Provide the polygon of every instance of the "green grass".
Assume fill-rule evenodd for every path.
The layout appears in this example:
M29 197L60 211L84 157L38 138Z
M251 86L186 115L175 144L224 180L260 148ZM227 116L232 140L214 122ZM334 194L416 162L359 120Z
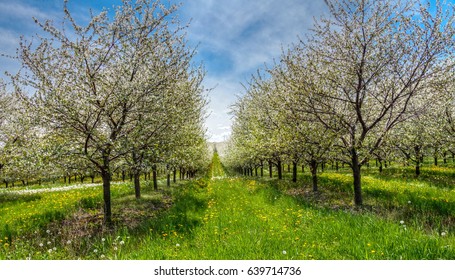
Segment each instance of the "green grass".
M382 174L372 171L363 173L365 207L352 206L352 177L348 172L326 172L320 175L320 193L312 194L309 173L301 174L297 183L277 179L227 176L216 153L207 177L182 182L170 188L162 187L157 193L148 187L144 187L142 199L136 200L131 185L121 184L114 187L113 204L115 228L101 227L101 192L99 187L55 193L43 193L27 195L0 194L2 211L0 217L2 245L0 258L5 259L172 259L206 260L219 259L419 259L455 259L454 215L455 194L449 186L455 171L449 168L433 169L428 177L399 176L399 170ZM439 184L431 181L431 176L439 176Z

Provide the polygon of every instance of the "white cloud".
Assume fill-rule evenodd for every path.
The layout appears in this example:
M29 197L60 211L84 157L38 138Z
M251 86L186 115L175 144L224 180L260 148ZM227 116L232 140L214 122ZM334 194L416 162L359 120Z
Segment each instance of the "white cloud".
M270 64L281 55L282 49L297 41L298 36L303 36L312 27L313 17L317 17L326 10L324 2L311 0L283 0L279 1L273 0L254 1L232 0L219 1L194 0L185 2L179 13L187 18L193 18L188 31L188 38L195 44L199 44L198 48L201 54L205 52L215 53L219 57L204 58L212 71L207 73L205 84L209 88L217 85L209 95L210 101L209 108L213 112L206 122L209 136L212 141L216 139L220 140L229 135L230 130L220 130L220 123L223 128L231 127L231 118L228 114L230 107L245 90L240 83L246 83L251 76L259 68L263 68L265 63ZM224 69L223 63L233 63ZM216 71L218 66L221 71Z
M32 18L34 17L40 19L49 17L49 14L43 11L30 5L25 4L18 1L0 1L1 7L0 12L0 16L3 18L12 16L16 18L20 18L25 20L29 20L33 24Z
M231 119L229 106L233 104L245 91L241 83L246 84L252 74L265 63L270 64L281 55L281 50L297 40L297 36L305 34L313 24L313 17L317 17L326 10L324 1L318 0L258 0L254 1L234 0L193 0L184 2L178 11L181 22L185 23L192 19L190 26L187 32L187 37L192 45L198 45L199 54L196 58L205 60L206 67L209 71L204 82L205 88L213 88L208 95L210 102L207 111L211 115L207 118L206 125L210 139L221 141L230 134ZM25 35L28 39L38 30L31 17L36 17L40 19L60 19L55 21L58 24L62 17L62 2L58 0L53 1L9 0L0 0L0 33L3 37L0 41L0 53L14 55L20 35ZM76 18L83 22L87 20L88 9L92 8L95 12L102 9L97 1L87 2L69 1L70 8ZM0 57L1 71L15 69L14 62ZM113 3L109 2L108 8L111 8ZM116 0L115 5L121 2Z

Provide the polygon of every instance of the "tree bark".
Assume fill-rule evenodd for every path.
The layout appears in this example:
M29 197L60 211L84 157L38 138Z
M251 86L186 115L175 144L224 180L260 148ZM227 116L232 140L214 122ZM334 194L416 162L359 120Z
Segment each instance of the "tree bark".
M154 190L156 191L158 190L157 179L157 169L156 165L153 165L152 170L153 182Z
M360 165L357 152L355 148L352 148L351 151L352 169L353 173L354 193L354 199L355 205L360 206L363 204L362 192L361 187L361 165Z
M272 162L270 161L268 161L269 169L269 177L272 178L273 176L272 171L273 173L273 169Z
M104 224L109 225L113 224L112 223L111 201L110 182L110 173L108 167L106 171L106 169L101 171L101 174L103 182L103 190L104 210Z
M136 171L135 171L133 176L134 178L135 195L136 199L140 199L141 197L140 180L140 172Z
M277 163L278 175L278 179L280 179L281 181L282 177L282 165L281 160L278 160Z
M293 162L292 171L292 180L293 182L297 182L297 162Z
M416 158L416 162L415 171L417 177L419 176L421 172L420 171L420 166L421 162L420 161L421 157L420 152L420 146L415 146L414 149Z
M317 165L318 165L316 160L311 160L310 163L310 169L312 177L312 180L313 192L318 192L318 188L317 173Z

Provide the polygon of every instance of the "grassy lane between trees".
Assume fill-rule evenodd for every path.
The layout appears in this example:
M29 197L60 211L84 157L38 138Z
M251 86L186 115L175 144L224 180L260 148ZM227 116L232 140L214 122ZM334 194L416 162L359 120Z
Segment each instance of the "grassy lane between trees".
M181 217L176 219L163 220L159 231L134 247L122 258L144 259L148 258L155 259L455 259L455 253L453 249L454 237L446 233L440 234L429 234L415 227L407 225L408 221L396 221L384 218L369 211L365 213L331 209L324 207L316 207L304 200L288 194L288 191L276 186L277 181L262 181L239 177L226 177L216 154L212 166L212 179L196 191L189 192L194 197L190 200L177 201L176 205L185 204L183 211L173 214ZM175 220L190 222L190 226L176 223Z
M432 232L420 227L406 219L400 220L379 214L374 211L355 211L348 207L327 207L317 201L309 201L307 196L296 193L297 188L286 181L268 180L256 180L244 177L227 176L217 154L215 154L207 177L179 184L170 189L163 188L157 193L146 187L142 199L135 200L132 188L125 185L118 185L114 201L117 224L116 229L110 230L97 226L101 220L99 205L101 199L93 198L100 194L100 190L77 190L59 193L52 199L46 197L57 193L40 193L37 197L26 195L7 198L3 197L1 220L3 228L0 258L33 259L187 259L195 260L228 259L428 259L455 259L454 236L450 231ZM62 205L73 205L71 209L39 223L30 217L17 220L16 224L6 221L8 214L34 212L35 204L46 199L61 201ZM344 188L344 178L341 174L338 181L331 177L321 179L321 188ZM331 199L326 192L321 192L319 199ZM411 187L400 195L413 194ZM378 191L370 191L371 196L378 195ZM18 227L19 222L31 226ZM401 196L400 202L409 199ZM7 223L10 229L4 229Z

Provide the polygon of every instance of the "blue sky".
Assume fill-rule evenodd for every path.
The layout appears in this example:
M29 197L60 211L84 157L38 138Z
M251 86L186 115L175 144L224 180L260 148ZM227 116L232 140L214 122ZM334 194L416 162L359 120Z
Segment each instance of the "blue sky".
M231 117L228 113L230 105L244 92L243 86L257 69L263 67L265 63L271 64L281 53L281 49L298 40L298 35L302 36L311 27L314 17L318 17L327 10L323 0L263 0L259 1L229 0L193 0L189 1L181 1L182 4L177 13L182 23L191 22L186 34L190 44L197 47L196 61L203 61L207 74L204 84L206 88L214 88L209 94L210 103L208 108L209 116L206 121L207 135L210 141L222 141L230 135ZM20 36L31 38L39 31L31 17L35 17L42 20L49 19L59 22L63 15L63 0L0 0L0 53L14 56ZM74 16L82 22L88 18L90 9L100 12L103 7L110 8L122 2L118 0L69 0L69 6ZM0 72L16 72L19 66L11 59L0 57ZM180 3L174 0L173 3Z
M204 82L205 88L214 88L209 94L210 103L208 108L209 116L206 121L207 135L210 141L223 141L229 136L231 123L229 107L244 91L243 86L258 69L273 63L273 59L279 57L282 50L298 40L298 36L303 37L312 26L314 19L328 12L323 0L222 0L183 0L177 13L182 23L191 22L186 34L190 44L197 47L196 61L203 61L207 74ZM0 54L14 55L21 35L30 38L39 31L31 17L34 17L42 20L51 19L58 23L63 15L63 0L0 0ZM109 8L122 3L118 0L69 0L70 12L81 22L88 20L90 8L96 13L104 7ZM0 72L9 71L15 73L18 68L17 63L11 59L0 57ZM181 2L172 0L173 3Z

